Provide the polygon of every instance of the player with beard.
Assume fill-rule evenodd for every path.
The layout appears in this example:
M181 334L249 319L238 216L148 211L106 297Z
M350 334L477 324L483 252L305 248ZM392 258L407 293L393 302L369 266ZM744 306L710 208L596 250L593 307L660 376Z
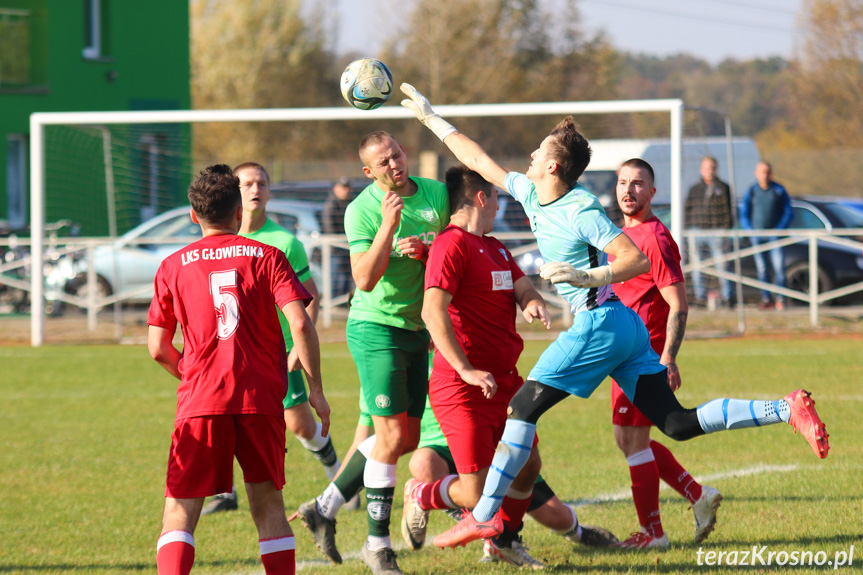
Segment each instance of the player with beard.
M618 172L617 201L624 217L623 233L646 255L651 264L650 272L614 285L614 291L625 305L635 311L644 322L648 330L651 346L667 369L669 388L675 392L682 384L676 360L684 335L689 312L679 249L666 226L653 214L651 201L655 194L653 168L646 162L635 157L624 163ZM613 426L616 443L626 458L631 476L633 499L642 529L617 546L637 549L670 546L660 519L659 502L659 483L661 478L691 503L695 519L695 542L702 542L714 528L717 509L722 498L718 490L709 486L701 486L677 461L671 452L662 444L650 438L651 421L630 402L617 383L612 381Z

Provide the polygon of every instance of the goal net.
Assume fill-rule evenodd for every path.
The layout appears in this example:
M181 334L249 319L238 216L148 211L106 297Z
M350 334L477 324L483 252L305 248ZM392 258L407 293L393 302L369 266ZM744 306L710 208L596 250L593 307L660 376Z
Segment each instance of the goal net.
M273 197L288 206L271 216L293 231L302 233L322 292L322 315L325 325L344 315L348 295L333 288L333 260L348 247L343 238L321 234L319 210L309 209L316 222L305 214L307 204L321 205L333 180L347 175L358 191L364 180L356 155L356 144L363 133L381 128L395 133L408 152L412 174L439 178L453 156L421 127L408 111L393 105L369 112L344 108L139 112L38 113L31 116L31 224L34 261L46 261L46 266L32 266L31 344L37 346L46 342L46 302L60 302L66 316L84 317L75 308L86 310L91 331L99 322L111 324L108 308L114 308L113 338L127 336L139 325L152 284L153 263L176 249L177 240L192 241L195 231L188 220L156 224L173 209L187 206L186 189L197 171L214 162L234 164L249 160L263 164L270 172ZM595 155L582 182L599 197L612 218L615 214L614 186L617 166L630 157L642 157L655 167L658 211L682 247L682 198L697 177L702 156L718 156L720 177L735 184L733 153L743 158L749 140L729 139L722 116L686 110L681 100L647 100L643 101L574 102L438 106L435 110L482 144L507 168L524 171L530 162L529 154L562 116L572 115L592 144ZM272 146L263 157L248 158L231 151L227 137L225 157L215 158L196 152L196 141L208 132L230 134L238 124L256 126L274 122L306 127L315 122L324 129L353 129L342 149L333 149L331 157L291 157ZM503 202L496 234L510 244L523 265L538 255L517 202ZM149 256L151 264L138 270L125 265ZM72 263L72 270L57 271L59 261ZM53 231L58 221L68 224L59 232ZM567 315L551 291L549 297Z

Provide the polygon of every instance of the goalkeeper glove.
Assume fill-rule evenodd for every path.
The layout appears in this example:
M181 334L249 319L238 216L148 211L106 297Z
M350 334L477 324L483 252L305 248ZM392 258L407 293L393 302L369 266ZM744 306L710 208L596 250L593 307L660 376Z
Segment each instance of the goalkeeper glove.
M586 270L577 269L570 264L563 262L551 262L544 265L540 268L540 276L544 279L548 280L555 284L562 283L569 283L575 287L584 288L590 288L603 286L613 283L613 273L610 265L606 265Z
M422 123L428 128L442 141L451 134L458 130L434 112L427 98L424 96L411 85L406 83L401 83L400 90L410 98L401 101L401 105L411 110Z

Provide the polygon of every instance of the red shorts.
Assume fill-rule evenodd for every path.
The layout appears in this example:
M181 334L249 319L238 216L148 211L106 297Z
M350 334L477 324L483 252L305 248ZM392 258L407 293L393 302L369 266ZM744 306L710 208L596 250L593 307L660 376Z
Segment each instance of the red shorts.
M429 394L434 414L446 439L458 473L463 474L471 473L490 467L497 445L501 438L507 419L507 408L510 400L523 382L517 373L508 378L495 376L500 391L491 399L473 397L458 399L458 394L452 394L453 382L436 380L433 375L429 385ZM459 382L471 396L475 396L474 391L480 388ZM533 446L537 445L539 436L535 436Z
M233 460L235 455L242 469L244 481L248 483L273 482L277 490L281 490L285 483L285 422L283 417L255 414L238 414L196 417L176 421L168 462L165 496L179 499L187 499L203 497L231 491L233 482Z
M612 379L612 385L611 396L613 412L612 421L614 425L632 427L649 427L654 424L639 410L630 401L616 382Z

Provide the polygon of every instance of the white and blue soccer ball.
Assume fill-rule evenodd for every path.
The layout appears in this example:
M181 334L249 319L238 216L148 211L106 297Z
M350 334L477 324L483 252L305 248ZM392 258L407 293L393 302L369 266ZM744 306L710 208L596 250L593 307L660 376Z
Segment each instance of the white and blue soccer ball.
M345 100L353 107L362 110L373 110L383 105L391 96L393 89L393 81L391 72L385 64L379 60L372 58L363 58L351 62L342 74L340 82L340 90Z

